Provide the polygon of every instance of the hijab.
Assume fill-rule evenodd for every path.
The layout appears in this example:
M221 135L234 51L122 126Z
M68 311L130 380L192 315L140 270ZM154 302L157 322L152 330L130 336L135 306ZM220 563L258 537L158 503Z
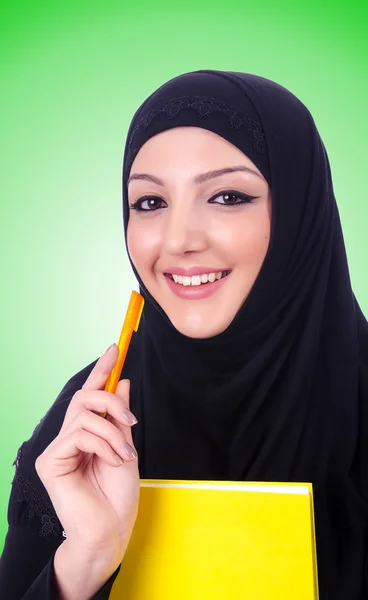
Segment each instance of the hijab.
M368 398L368 324L352 291L344 242L327 153L310 112L298 98L282 86L265 78L247 73L201 70L177 76L154 91L136 111L128 131L123 164L123 216L126 235L129 219L127 183L133 160L147 139L172 127L193 126L211 130L236 146L252 160L268 182L272 195L272 225L268 251L257 279L234 320L224 332L207 339L192 339L178 332L146 288L131 260L145 304L140 327L133 339L122 376L131 379L131 406L140 421L132 433L138 451L141 478L312 482L314 491L317 547L321 599L342 598L351 600L363 598L367 546L368 488L367 404Z

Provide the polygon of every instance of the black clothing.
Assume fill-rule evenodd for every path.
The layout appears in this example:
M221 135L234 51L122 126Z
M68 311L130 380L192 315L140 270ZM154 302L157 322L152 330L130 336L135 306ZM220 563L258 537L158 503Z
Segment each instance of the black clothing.
M178 332L146 289L133 266L146 302L140 332L142 353L135 391L143 415L141 475L162 478L313 482L320 594L321 599L360 600L367 595L368 456L367 449L368 359L368 325L351 288L345 247L326 151L310 112L293 94L275 82L250 74L204 70L175 77L155 91L138 110L129 129L123 168L123 204L125 231L128 223L127 181L133 160L142 145L152 136L170 127L191 125L206 128L222 136L248 155L268 181L272 194L272 222L269 249L253 288L230 326L221 334L208 339L191 339Z
M0 600L56 600L56 591L53 564L54 555L60 544L64 541L62 525L58 519L46 490L37 473L34 464L36 459L57 435L62 425L69 402L76 391L80 389L97 360L70 379L49 410L37 426L30 439L24 442L19 449L14 463L16 467L8 508L8 520L9 526L2 555L0 561ZM120 569L120 565L102 588L90 600L108 600L111 589Z

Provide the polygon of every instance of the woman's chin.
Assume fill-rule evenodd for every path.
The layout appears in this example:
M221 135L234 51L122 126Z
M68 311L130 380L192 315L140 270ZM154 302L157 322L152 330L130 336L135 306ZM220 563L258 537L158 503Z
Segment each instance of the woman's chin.
M206 339L214 337L220 334L227 329L231 321L225 320L215 322L208 317L202 318L197 315L188 315L184 320L182 316L178 318L178 316L168 315L169 318L173 326L184 336L195 339Z

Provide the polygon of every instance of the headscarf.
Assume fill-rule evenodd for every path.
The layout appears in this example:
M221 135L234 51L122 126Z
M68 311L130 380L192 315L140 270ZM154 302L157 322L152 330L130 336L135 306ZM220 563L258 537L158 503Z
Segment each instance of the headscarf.
M272 222L269 249L255 283L234 320L224 332L207 339L192 339L178 332L146 288L132 262L146 304L138 334L134 336L123 376L131 378L131 405L140 422L132 432L138 450L141 477L174 479L312 482L314 487L317 545L321 599L361 599L367 549L368 486L367 451L366 405L368 400L368 326L352 290L344 242L327 153L310 112L302 102L282 86L258 75L202 69L175 77L153 92L136 111L128 132L123 163L123 215L126 234L129 218L127 182L133 160L144 143L156 134L173 127L190 126L205 128L223 137L245 153L263 173L272 191Z

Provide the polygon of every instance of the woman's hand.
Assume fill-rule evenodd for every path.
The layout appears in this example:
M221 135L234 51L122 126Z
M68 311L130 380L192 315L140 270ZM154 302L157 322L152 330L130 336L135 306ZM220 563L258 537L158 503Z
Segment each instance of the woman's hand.
M115 569L125 553L137 515L139 496L139 478L138 463L132 440L131 427L136 421L129 409L129 380L119 381L115 394L103 391L107 379L118 358L118 348L115 343L98 361L81 389L74 394L67 411L59 434L36 460L36 470L46 489L68 538L61 546L93 552L100 557L105 551ZM123 458L124 464L119 463L118 457ZM106 419L99 416L106 412Z

